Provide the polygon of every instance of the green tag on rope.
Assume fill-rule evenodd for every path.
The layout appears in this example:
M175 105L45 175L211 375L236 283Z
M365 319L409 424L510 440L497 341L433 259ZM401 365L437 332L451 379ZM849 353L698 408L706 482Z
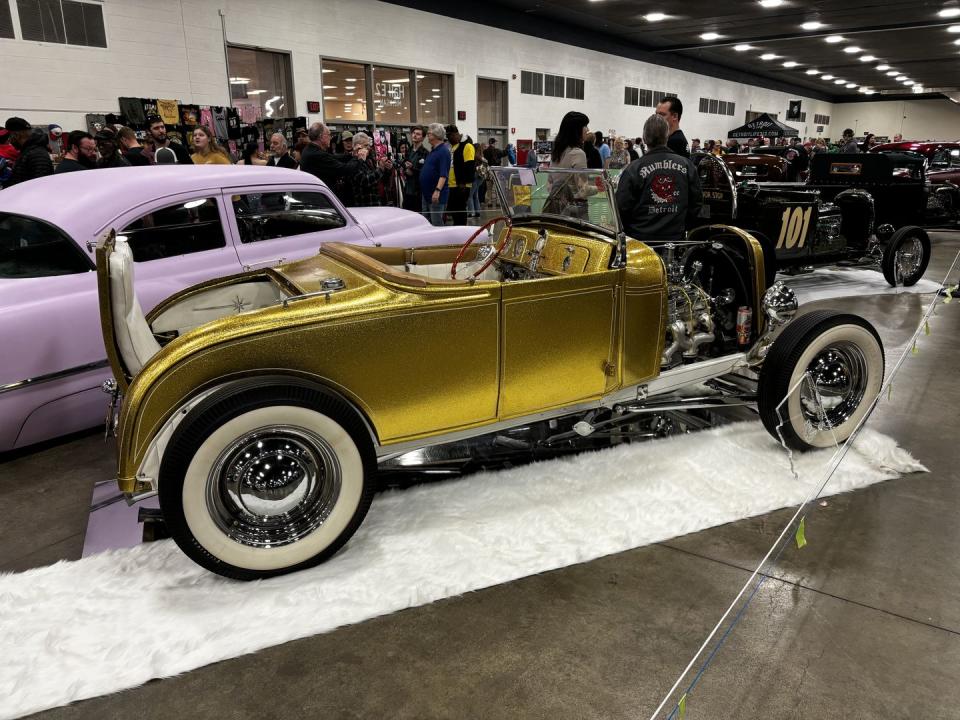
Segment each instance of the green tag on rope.
M944 300L944 304L950 304L953 298L953 293L959 286L950 286L946 288L946 299Z
M798 549L802 549L807 543L805 536L805 516L801 518L801 519L795 534L795 538Z
M929 323L929 321L925 321L924 329L925 333L928 337L931 333Z
M679 719L682 720L685 718L686 706L686 700L687 696L686 693L680 698L678 705L679 715Z
M917 355L919 354L919 350L915 340L914 342L911 351L912 355Z

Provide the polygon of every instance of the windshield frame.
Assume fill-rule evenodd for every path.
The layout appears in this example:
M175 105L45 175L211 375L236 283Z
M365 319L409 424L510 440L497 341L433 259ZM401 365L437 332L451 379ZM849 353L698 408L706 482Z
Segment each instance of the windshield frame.
M512 215L504 186L499 177L514 175L525 168L517 166L489 168L494 176L494 184L497 195L504 213L513 222L523 222L530 220L539 220L569 224L605 235L617 243L623 231L615 196L615 184L606 169L577 169L553 168L529 169L535 173L540 173L570 176L580 174L594 178L598 177L602 178L609 205L612 211L613 228L596 224L584 219L550 213L532 213L521 215Z

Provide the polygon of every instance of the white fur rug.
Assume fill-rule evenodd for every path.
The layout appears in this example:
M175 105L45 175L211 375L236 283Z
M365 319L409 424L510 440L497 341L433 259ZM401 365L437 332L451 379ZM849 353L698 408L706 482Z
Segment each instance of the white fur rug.
M888 285L881 272L862 268L844 268L819 268L810 273L796 276L778 275L777 279L782 280L795 292L801 305L820 300L841 297L907 293L914 294L933 293L938 291L940 287L939 283L922 279L912 286L895 288Z
M329 631L336 627L666 539L798 503L821 481L831 454L830 450L798 457L799 483L792 478L785 454L756 421L685 435L377 495L365 524L342 552L325 565L290 576L247 584L225 580L196 567L169 540L0 577L0 718L10 718L116 691L298 638ZM826 495L852 490L924 468L891 439L867 429L828 486Z

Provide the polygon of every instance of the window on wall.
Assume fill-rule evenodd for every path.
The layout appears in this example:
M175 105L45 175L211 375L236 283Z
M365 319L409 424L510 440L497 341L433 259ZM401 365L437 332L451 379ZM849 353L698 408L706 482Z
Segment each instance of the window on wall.
M416 120L424 124L435 122L446 124L452 121L452 111L451 107L453 98L452 87L452 75L426 71L417 71L416 78L416 84L418 103L425 103L418 106Z
M377 66L373 66L373 98L374 118L377 123L408 123L412 121L411 112L411 78L413 74L411 70ZM345 91L344 96L349 98L351 102L356 99L359 88L359 83L344 85ZM419 103L425 104L422 97ZM434 101L428 99L429 104Z
M296 112L292 94L292 81L289 56L282 53L228 46L228 56L232 106L238 110L244 123L250 124L264 118L275 118L295 116Z
M508 125L507 102L508 90L506 81L478 78L478 86L477 95L478 99L477 114L478 127L489 128L504 128Z
M543 95L544 77L542 73L537 73L529 71L521 71L521 93L526 94Z
M26 40L96 47L107 47L106 43L102 5L72 0L16 0L20 21L22 38ZM3 35L4 14L9 18L9 8L5 0L1 4L5 6L0 13L0 36L13 37L12 31L9 35Z
M5 0L0 0L0 38L13 38L15 37L12 18L9 3Z
M731 101L726 101L704 98L699 98L699 112L707 114L716 114L732 116L735 111L735 103Z
M582 100L584 99L584 79L571 78L567 77L566 80L566 98Z
M546 74L544 76L544 95L552 97L564 97L565 93L565 78L561 76Z
M637 88L626 86L624 94L624 104L626 105L639 106L639 96L640 90Z
M360 63L343 62L323 59L321 64L324 119L331 121L347 122L352 121L368 121L367 98L366 66ZM403 77L403 71L393 70L397 77ZM409 120L395 116L398 121L405 122Z
M830 116L822 114L814 114L814 124L819 125L829 125L830 121Z

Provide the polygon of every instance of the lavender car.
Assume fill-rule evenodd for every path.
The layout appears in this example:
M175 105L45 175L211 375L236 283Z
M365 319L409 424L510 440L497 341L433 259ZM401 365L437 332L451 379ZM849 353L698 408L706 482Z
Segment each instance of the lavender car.
M323 183L307 173L277 168L213 166L123 168L64 174L35 180L0 192L0 453L93 426L103 420L106 398L99 386L110 377L100 330L93 248L98 237L112 228L127 237L136 262L138 300L145 311L178 290L206 279L313 255L325 241L405 247L463 243L474 229L461 227L434 228L421 215L393 208L344 208ZM238 312L246 309L244 298L231 299Z

